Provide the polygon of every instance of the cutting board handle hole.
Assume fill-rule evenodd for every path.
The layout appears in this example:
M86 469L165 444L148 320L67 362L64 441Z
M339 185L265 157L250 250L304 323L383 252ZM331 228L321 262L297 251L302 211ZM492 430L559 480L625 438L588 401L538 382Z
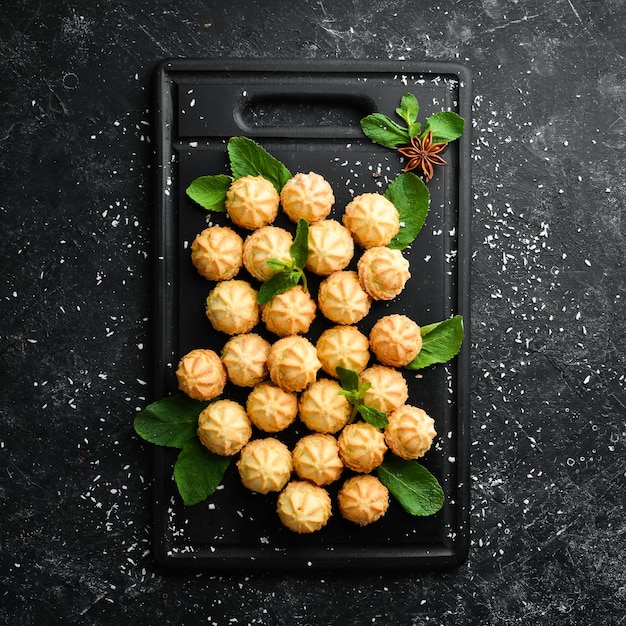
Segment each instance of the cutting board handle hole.
M288 94L272 94L251 96L244 100L239 108L235 110L235 120L242 130L247 132L252 129L271 128L341 128L360 127L360 119L376 111L374 101L364 95L293 93Z

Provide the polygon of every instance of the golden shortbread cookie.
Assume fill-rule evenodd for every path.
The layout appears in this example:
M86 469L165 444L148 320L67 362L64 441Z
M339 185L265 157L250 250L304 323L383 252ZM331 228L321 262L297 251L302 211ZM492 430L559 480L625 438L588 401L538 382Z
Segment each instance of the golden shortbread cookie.
M213 327L217 330L232 335L250 332L259 321L260 314L259 307L256 301L257 291L246 281L235 279L219 282L209 294L206 301L206 314Z
M308 481L294 480L288 484L279 495L277 501L277 513L282 523L293 532L300 533L311 533L319 530L327 524L332 512L330 496L326 490Z
M222 361L227 370L228 378L234 385L245 387L252 387L267 379L269 375L266 363L270 348L270 343L259 335L254 333L238 334L228 340L222 349L221 356Z
M276 295L266 304L261 307L261 317L269 331L281 337L307 333L316 315L317 307L315 302L309 293L305 291L300 284L288 290Z
M272 258L291 263L290 249L293 242L292 235L285 229L275 226L268 226L262 227L248 235L243 243L242 260L246 269L253 277L262 282L269 280L278 270L271 268L266 262Z
M408 398L408 386L404 377L401 372L391 367L380 365L373 365L362 372L360 376L361 382L368 382L372 385L364 394L363 399L364 403L381 411L387 413L404 404Z
M267 362L271 380L286 391L298 392L303 390L315 381L318 371L321 366L315 346L306 338L295 335L280 339L271 346Z
M299 417L309 430L316 432L333 434L337 432L347 424L351 416L352 406L346 397L340 394L342 387L336 380L321 378L313 383L301 394L298 404Z
M214 351L206 349L194 349L180 359L176 372L179 389L193 399L205 401L211 400L221 394L226 382L226 371L220 358Z
M314 172L298 173L286 182L280 193L280 199L283 210L292 222L297 222L301 217L311 224L328 216L335 200L331 186L322 176Z
M251 441L244 446L237 462L237 468L243 485L250 490L264 494L281 491L290 479L293 468L292 454L284 443L273 437L268 437Z
M420 351L422 346L422 339L419 325L405 315L397 314L380 317L371 329L369 336L370 347L375 356L382 364L397 367L403 367L412 361Z
M232 279L238 273L242 265L243 245L241 237L231 228L220 226L212 226L203 230L193 241L191 247L191 259L199 274L209 280L216 281Z
M294 422L298 413L298 396L281 388L270 381L266 381L256 386L248 395L246 402L246 410L251 421L258 429L270 433L278 433Z
M308 257L305 268L316 274L326 276L335 271L341 270L348 266L354 255L354 242L348 229L335 220L329 219L310 224L308 240Z
M382 195L375 193L365 193L355 197L346 207L343 217L343 223L350 231L357 244L363 248L369 248L375 246L387 246L400 229L399 214L394 204Z
M344 466L339 456L337 440L330 434L314 433L316 434L307 435L298 440L292 452L294 468L299 478L310 481L319 486L327 485L338 479L342 474Z
M225 205L226 211L233 223L240 227L250 230L257 229L274 221L277 215L280 197L273 184L262 176L249 176L234 180L226 194Z
M359 421L348 425L342 430L338 438L339 454L345 466L358 473L370 473L382 463L387 447L383 433L367 422Z
M422 457L430 448L436 433L433 419L422 409L408 405L402 405L390 413L388 417L389 423L384 432L386 443L393 453L400 457L408 460Z
M359 373L367 366L370 356L368 348L369 344L367 337L354 326L340 325L325 330L320 336L316 345L318 357L325 372L336 377L336 367L341 366Z
M364 290L375 300L391 300L401 293L410 277L409 262L403 256L400 250L392 249L385 247L374 247L365 251L357 263L357 269L360 283Z
M337 500L339 511L344 518L361 526L367 525L380 519L386 512L389 506L389 491L374 475L365 474L352 477L345 481L338 493Z
M355 324L361 320L370 312L372 298L361 286L356 272L348 270L334 272L321 282L318 292L318 305L320 310L325 317L336 324L347 325Z
M298 399L296 394L285 391L269 380L254 387L248 396L246 403L246 411L253 424L262 431L273 433L282 431L295 421L298 410Z
M197 433L202 444L213 453L223 456L230 456L236 454L250 439L252 432L252 426L244 408L235 401L224 399L209 404L199 415Z

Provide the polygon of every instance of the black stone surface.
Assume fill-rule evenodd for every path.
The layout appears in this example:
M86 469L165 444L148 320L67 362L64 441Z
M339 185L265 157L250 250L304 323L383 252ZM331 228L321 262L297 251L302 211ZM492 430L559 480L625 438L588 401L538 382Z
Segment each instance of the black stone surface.
M623 0L585 1L442 0L431 4L398 2L189 2L25 0L0 6L0 313L0 622L8 624L130 624L397 625L626 624L625 425L624 317L625 95L626 8ZM474 76L473 163L473 300L472 549L467 563L447 573L276 574L219 576L170 573L155 567L150 550L152 451L133 434L132 416L150 400L150 331L152 204L150 73L157 61L168 56L279 58L363 58L453 60L466 63Z

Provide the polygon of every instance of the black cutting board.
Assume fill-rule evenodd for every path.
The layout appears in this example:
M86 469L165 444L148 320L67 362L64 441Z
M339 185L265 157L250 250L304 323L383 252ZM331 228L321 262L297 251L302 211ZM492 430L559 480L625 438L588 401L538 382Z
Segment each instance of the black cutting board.
M419 99L421 121L436 111L453 110L466 119L466 133L446 149L447 167L439 167L429 186L432 208L418 239L403 253L410 262L412 276L401 296L391 303L375 302L369 316L357 327L366 334L379 316L402 311L423 326L459 314L464 316L466 337L461 353L451 363L405 374L409 384L409 403L422 407L436 420L437 441L421 462L437 476L445 492L445 504L437 515L424 518L408 516L393 499L386 517L363 529L334 515L324 529L310 535L296 535L282 526L275 513L276 496L255 494L242 488L233 462L227 471L223 484L206 502L184 508L171 475L177 451L156 447L154 493L154 543L157 562L169 566L213 571L327 568L438 568L454 566L466 558L469 542L469 420L470 126L470 73L459 64L404 62L212 59L174 59L161 62L155 71L156 163L154 386L154 400L176 392L175 368L180 356L197 347L211 348L219 352L228 337L215 332L204 315L204 302L213 285L199 276L191 264L189 247L195 236L207 225L207 213L185 197L185 189L196 176L229 173L226 144L231 136L246 136L256 141L294 172L316 171L331 183L337 201L331 215L340 221L345 205L360 192L382 192L402 168L398 152L371 143L360 130L359 119L376 111L392 116L404 93L411 92ZM243 390L228 385L224 394L245 403ZM286 436L292 440L305 433L297 423ZM212 223L227 223L224 214L212 214ZM281 215L275 224L295 229ZM319 320L312 330L314 336L321 328ZM314 294L318 283L312 278L311 290Z

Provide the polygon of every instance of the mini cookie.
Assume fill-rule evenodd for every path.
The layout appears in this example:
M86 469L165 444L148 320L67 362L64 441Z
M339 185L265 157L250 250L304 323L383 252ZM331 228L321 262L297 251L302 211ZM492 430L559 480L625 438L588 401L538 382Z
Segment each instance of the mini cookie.
M386 443L393 453L400 457L408 460L420 458L430 449L433 440L437 433L434 427L434 420L422 409L408 405L403 405L392 411L388 417L389 423L384 432Z
M399 250L382 247L374 247L365 251L358 262L357 268L360 284L371 297L376 300L390 300L396 297L403 289L410 276L408 260L404 258Z
M403 367L412 361L420 351L422 346L422 339L419 326L415 322L405 315L394 314L382 317L375 323L369 335L370 347L379 361L385 365L397 367Z
M249 230L254 230L274 221L277 215L280 197L278 193L270 181L261 176L245 176L234 181L227 192L225 203L226 210L230 218L236 225Z
M328 492L323 488L306 481L291 481L279 495L277 501L277 513L282 523L291 530L297 533L310 533L319 530L325 526L331 515L331 501Z
M348 266L354 255L354 242L349 230L336 221L328 219L317 222L310 226L308 240L308 258L305 267L316 274L326 276L335 271L341 270Z
M229 380L235 385L245 387L253 387L269 377L266 363L270 348L270 343L257 334L251 333L237 335L228 340L222 349L221 356L222 361L226 368Z
M316 348L306 338L299 336L290 336L280 339L271 346L268 358L268 366L271 380L286 391L301 391L314 382L321 364L317 356Z
M338 324L345 325L355 324L362 319L369 313L371 305L371 297L361 286L356 272L345 270L334 272L321 282L318 293L318 305L321 311L326 318Z
M287 446L276 438L269 437L251 441L244 446L237 464L237 468L243 485L250 490L264 494L281 491L290 479L293 468L292 456Z
M243 243L241 237L229 227L213 226L203 230L194 240L191 246L191 259L199 274L209 280L216 281L231 279L238 273L242 265Z
M291 262L290 248L293 242L292 235L285 229L274 226L264 226L247 236L243 244L243 263L247 271L258 280L262 282L269 280L277 271L267 264L268 259L273 258L286 262Z
M301 479L310 481L319 486L330 484L339 478L344 468L343 464L339 456L337 440L331 435L316 433L301 438L296 444L293 450L293 462L295 471Z
M222 392L226 382L226 371L222 362L219 357L214 351L206 349L196 349L183 356L178 365L176 373L179 389L193 399L207 401L219 396Z
M298 399L294 393L287 392L271 382L264 382L255 387L248 396L246 404L246 410L250 419L254 425L262 431L274 433L283 430L293 423L297 415L298 409Z
M325 372L336 377L336 367L341 366L359 373L366 367L370 357L368 339L355 326L339 325L326 330L320 335L316 345L318 357Z
M230 456L236 454L250 439L252 432L251 423L243 407L235 401L225 399L216 401L206 407L199 415L197 433L201 443L213 453L223 456Z
M389 367L380 365L373 365L362 372L360 376L361 382L368 382L372 385L364 394L363 399L364 403L377 409L385 413L388 413L405 403L408 398L408 387L405 379L399 371Z
M368 248L376 246L387 246L400 229L399 213L393 203L380 194L374 193L364 193L354 198L346 207L343 218L343 224L350 230L355 241L363 248Z
M338 493L337 500L340 513L344 518L361 526L367 525L381 518L386 512L389 506L389 490L373 475L366 474L352 477L345 481Z
M256 301L257 293L248 282L236 279L219 282L209 294L206 301L206 314L213 327L217 330L232 335L246 333L252 330L259 320L259 307Z
M353 471L368 474L382 463L387 447L383 433L367 422L362 421L347 425L341 432L338 439L339 453L344 465Z
M301 395L299 401L299 417L309 430L321 433L335 433L342 429L348 422L351 416L352 410L351 404L345 396L340 394L342 387L337 381L323 378L314 382Z
M313 299L307 291L306 293L300 284L284 292L276 295L266 304L262 308L262 319L269 331L281 337L306 333L315 317L317 307Z
M282 208L291 221L297 222L300 217L311 223L321 220L328 216L335 200L331 185L320 175L312 171L307 174L299 173L286 182L281 191L280 198Z

